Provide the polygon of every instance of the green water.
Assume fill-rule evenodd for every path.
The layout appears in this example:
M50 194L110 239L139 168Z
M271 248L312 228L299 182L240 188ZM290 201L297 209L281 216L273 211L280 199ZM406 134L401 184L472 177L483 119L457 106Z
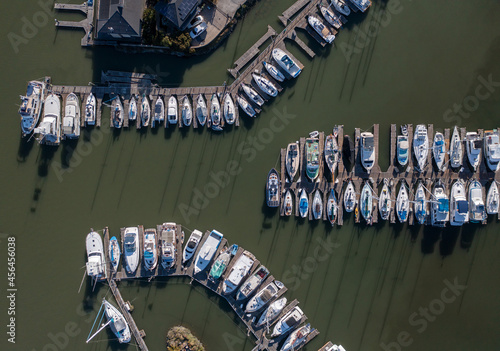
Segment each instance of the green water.
M389 123L434 123L436 129L451 128L455 123L445 112L475 94L479 76L500 82L500 3L491 0L465 1L388 1L391 16L385 15L378 34L367 41L358 32L377 16L386 3L377 0L367 14L355 16L338 36L335 47L322 49L300 31L299 36L318 53L312 61L291 42L286 47L305 64L305 70L253 121L243 120L240 127L216 136L206 131L138 132L133 128L114 135L107 127L86 131L78 142L50 150L20 140L17 107L28 80L50 75L55 84L84 84L100 80L101 70L112 69L159 74L162 86L219 85L231 79L225 70L272 25L277 31L283 28L276 18L291 1L260 1L223 45L208 57L184 59L157 55L127 55L107 48L81 49L81 31L55 30L52 13L43 24L40 5L36 1L0 2L2 68L0 90L3 123L0 182L0 233L16 236L16 344L7 343L7 298L0 299L2 328L1 350L134 350L114 342L111 333L102 333L89 346L85 342L101 298L110 295L105 284L92 293L87 283L78 294L85 261L84 239L90 228L108 227L117 236L120 227L140 224L151 226L167 221L182 223L187 229L217 229L233 242L253 252L289 289L288 300L296 298L320 335L305 349L316 350L329 340L343 344L347 350L384 350L380 345L398 341L409 350L497 350L500 346L498 327L500 285L498 225L492 218L489 225L440 230L384 224L369 228L353 224L353 217L347 217L342 228L331 229L328 225L281 218L265 207L264 186L267 171L277 163L280 148L313 130L329 130L336 124L344 124L346 133L381 123L380 165L388 166ZM146 341L151 350L163 350L166 331L177 323L189 326L209 350L251 350L254 342L225 302L199 286L181 278L163 281L120 283L123 296L134 304L133 318L147 334ZM499 125L500 93L497 86L460 124L469 128L491 128ZM10 32L21 35L24 15L30 22L34 15L40 16L38 32L15 52L8 38ZM7 238L1 237L0 285L7 297ZM349 44L361 48L347 61L343 52ZM468 288L453 293L446 284L455 280ZM224 172L232 174L218 187L213 179ZM78 19L82 16L57 13L57 19ZM426 320L421 308L431 309Z

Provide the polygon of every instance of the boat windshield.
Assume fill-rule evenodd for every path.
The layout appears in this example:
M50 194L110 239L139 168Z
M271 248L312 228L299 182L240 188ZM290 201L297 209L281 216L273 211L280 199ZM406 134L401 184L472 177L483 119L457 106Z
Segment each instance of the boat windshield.
M439 204L438 205L438 211L443 212L448 212L449 210L449 201L450 200L441 198L441 199L438 200Z

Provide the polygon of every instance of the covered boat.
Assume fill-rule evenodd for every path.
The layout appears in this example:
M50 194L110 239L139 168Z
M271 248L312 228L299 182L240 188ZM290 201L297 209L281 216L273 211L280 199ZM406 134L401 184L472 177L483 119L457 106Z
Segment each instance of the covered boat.
M212 281L217 281L222 276L226 269L232 257L231 253L229 248L226 247L226 248L222 250L216 259L210 270L209 275L209 279Z

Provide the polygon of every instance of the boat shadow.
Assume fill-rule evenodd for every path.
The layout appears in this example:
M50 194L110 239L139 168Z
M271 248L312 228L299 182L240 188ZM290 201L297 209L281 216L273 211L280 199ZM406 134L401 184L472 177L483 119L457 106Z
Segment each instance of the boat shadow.
M61 143L62 148L60 160L62 169L67 169L71 167L71 160L74 153L77 145L78 143L78 139L72 139L70 140L66 140Z
M36 141L34 137L30 136L31 137L26 137L24 138L20 137L20 139L17 156L17 161L18 163L22 163L26 162L26 160L31 152Z
M46 177L48 174L48 169L51 162L59 146L40 145L40 155L38 165L38 176L41 177Z

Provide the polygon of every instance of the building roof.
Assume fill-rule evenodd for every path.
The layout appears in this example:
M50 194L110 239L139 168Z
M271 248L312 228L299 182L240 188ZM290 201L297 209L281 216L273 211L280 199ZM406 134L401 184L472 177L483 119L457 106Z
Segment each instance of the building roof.
M97 22L97 32L101 34L114 34L136 36L140 36L141 32L141 21L144 8L144 0L100 0L99 5L99 10Z
M167 3L166 1L160 1L155 7L156 10L178 28L182 28L185 24L186 20L190 18L192 14L194 9L198 6L200 0L172 0Z

